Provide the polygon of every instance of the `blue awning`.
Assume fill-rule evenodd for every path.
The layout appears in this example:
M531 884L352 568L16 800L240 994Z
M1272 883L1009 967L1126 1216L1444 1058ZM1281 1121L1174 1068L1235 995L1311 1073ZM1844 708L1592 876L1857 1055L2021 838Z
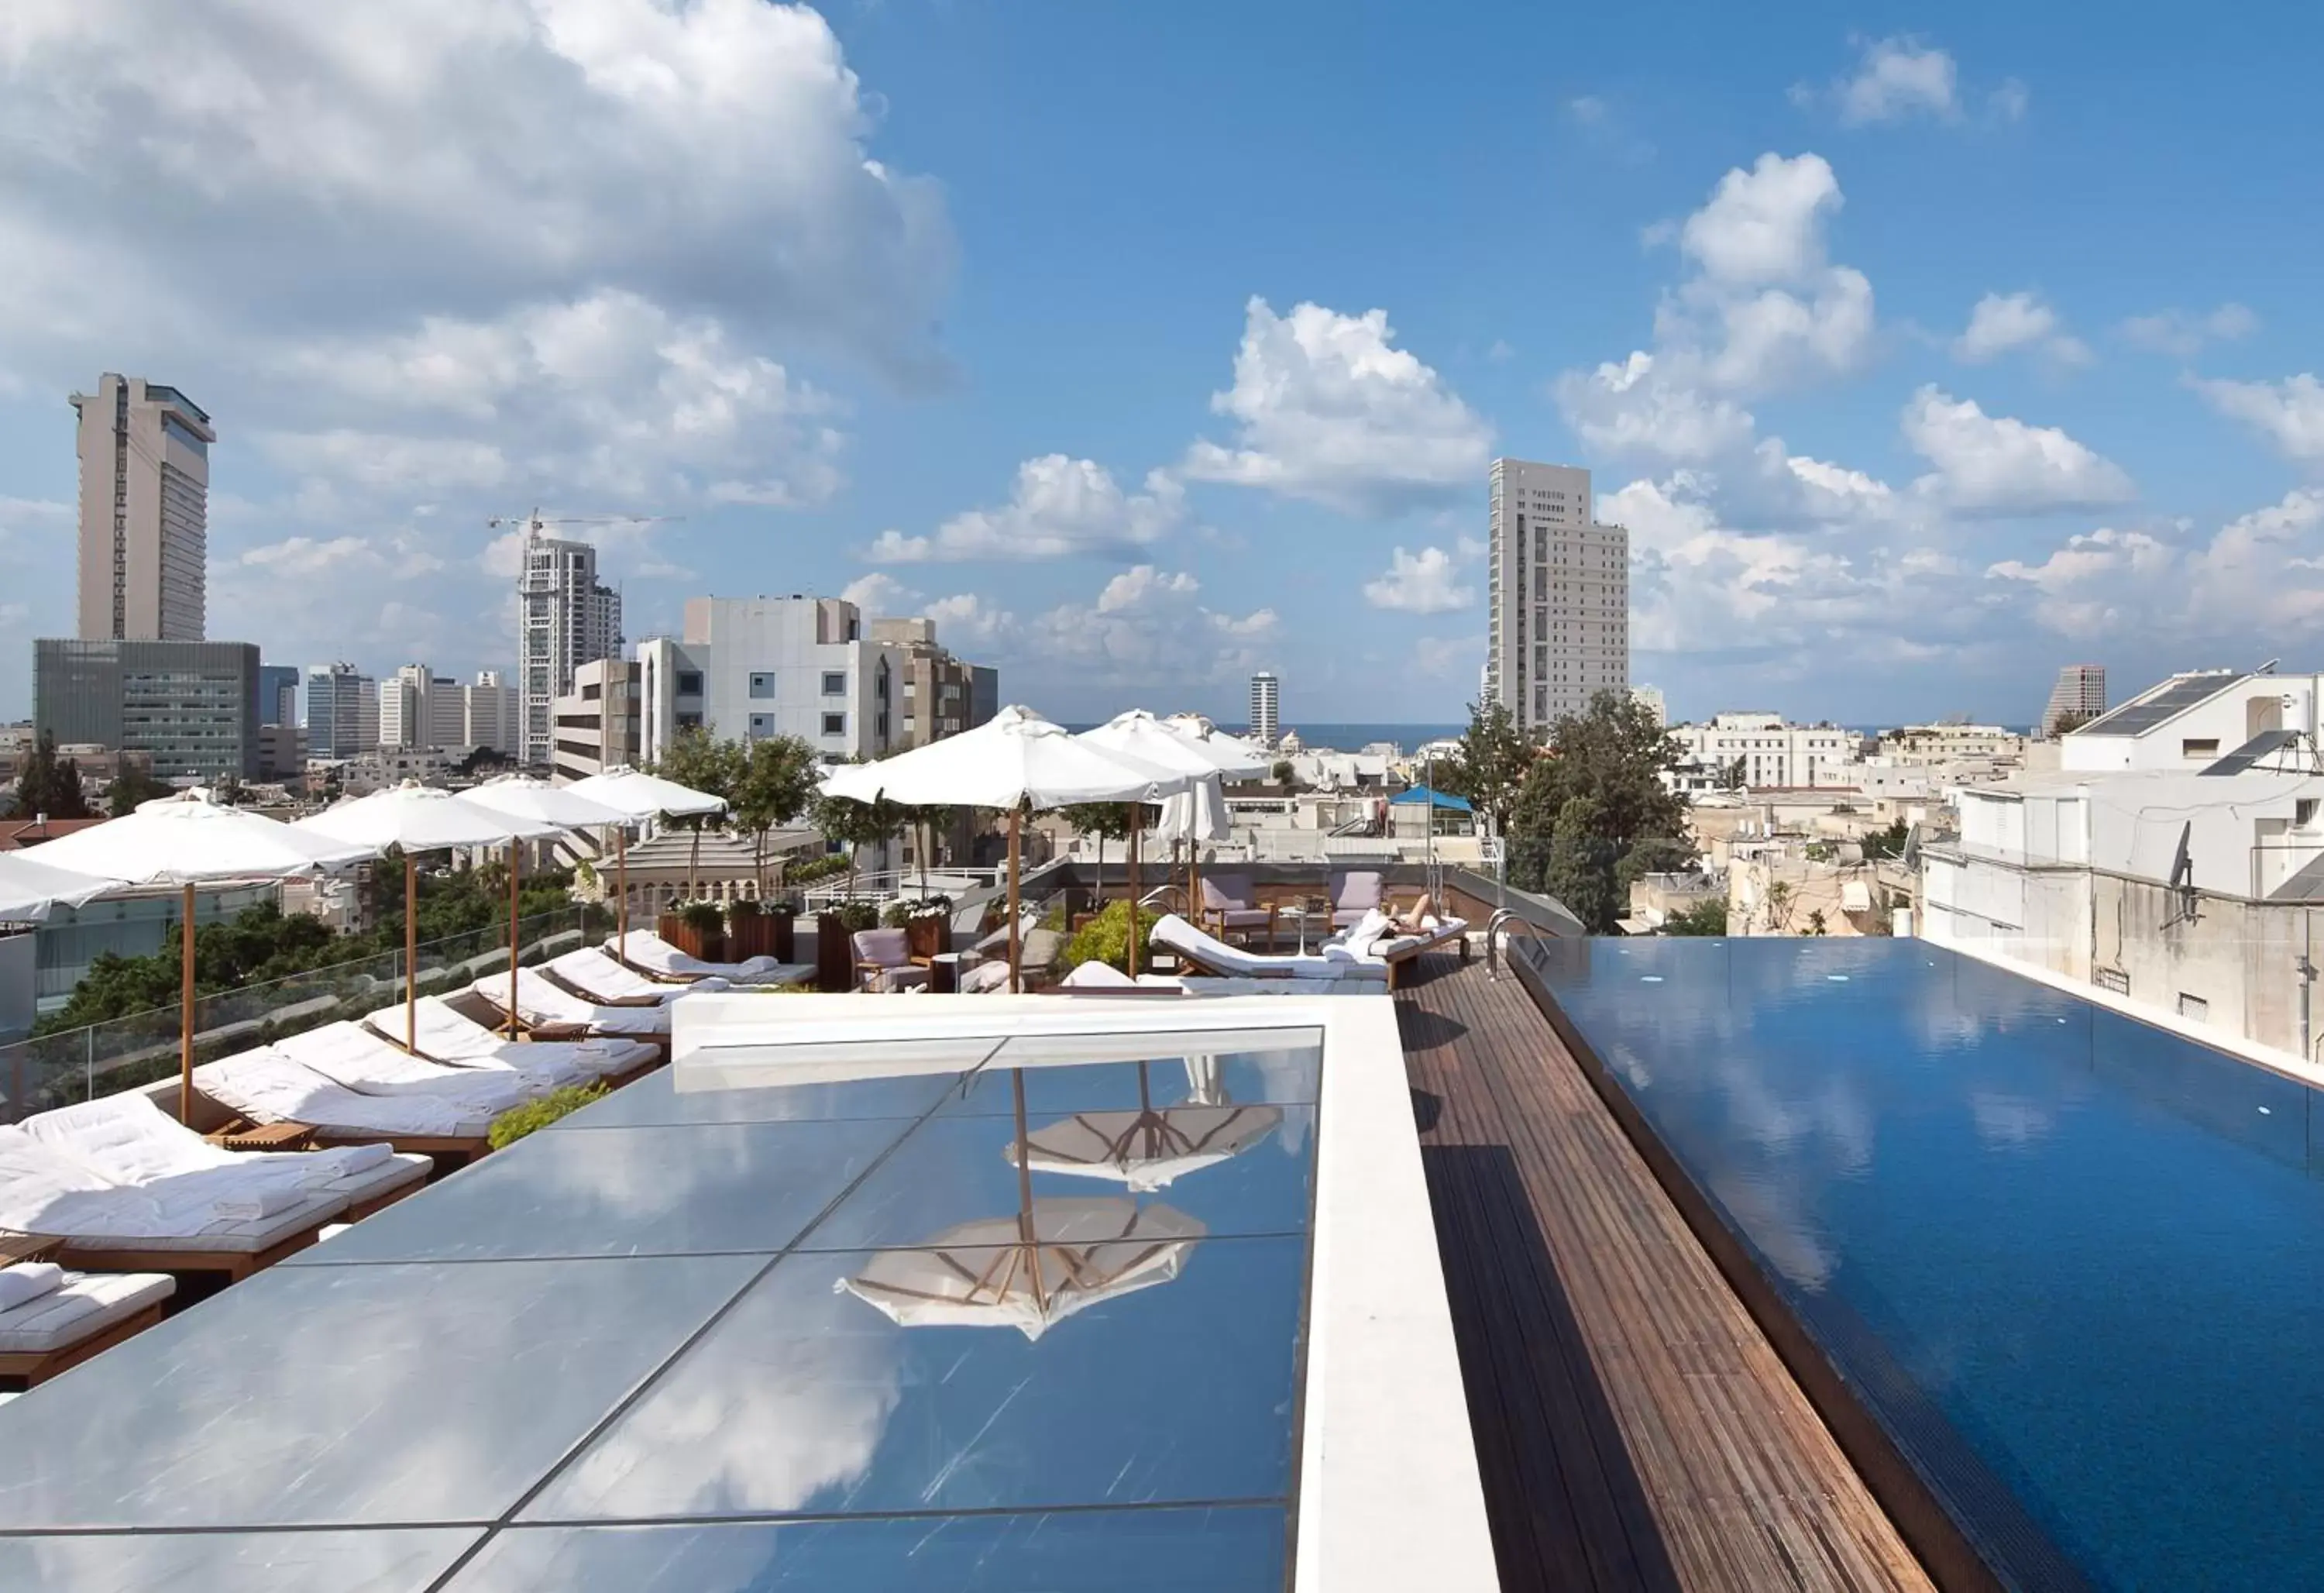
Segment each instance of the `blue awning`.
M1438 809L1462 812L1472 812L1471 803L1465 798L1436 791L1425 785L1411 787L1389 798L1390 805L1428 803Z

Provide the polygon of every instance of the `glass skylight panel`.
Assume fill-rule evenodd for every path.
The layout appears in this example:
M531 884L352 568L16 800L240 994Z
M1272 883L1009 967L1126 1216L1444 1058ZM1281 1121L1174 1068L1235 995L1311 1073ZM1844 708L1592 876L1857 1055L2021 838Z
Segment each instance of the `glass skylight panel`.
M754 1593L1016 1593L1030 1588L1056 1593L1280 1593L1286 1583L1286 1515L1279 1506L1248 1506L655 1526L518 1527L503 1532L450 1583L447 1593L696 1593L706 1589L748 1589Z
M302 1267L399 1259L484 1260L529 1257L779 1251L912 1127L912 1119L856 1119L827 1122L731 1123L575 1131L530 1136L522 1155L493 1154L420 1198L402 1201L283 1264Z
M524 1510L526 1521L784 1513L855 1514L1282 1499L1290 1489L1306 1239L1197 1237L1164 1210L1130 1232L1045 1233L1038 1272L1028 1246L1007 1244L908 1251L798 1254L785 1258ZM1006 1207L991 1233L1011 1232Z
M40 1388L0 1411L0 1531L34 1527L179 1527L477 1521L503 1513L764 1264L748 1257L653 1257L614 1261L272 1268L106 1352L100 1366Z
M314 1593L318 1589L362 1589L365 1593L424 1593L482 1533L475 1527L249 1533L240 1533L0 1537L0 1588L56 1593L124 1593L129 1589L170 1589L195 1593L230 1588L235 1593Z
M552 1125L558 1130L726 1122L816 1121L857 1118L915 1118L955 1092L968 1074L950 1071L870 1078L807 1079L785 1085L770 1079L735 1088L678 1090L673 1069L654 1071Z

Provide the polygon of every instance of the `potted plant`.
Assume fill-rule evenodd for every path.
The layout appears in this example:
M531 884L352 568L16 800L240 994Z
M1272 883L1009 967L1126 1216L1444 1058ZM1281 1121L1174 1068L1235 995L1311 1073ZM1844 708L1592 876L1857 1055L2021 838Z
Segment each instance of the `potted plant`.
M870 903L850 900L829 905L816 915L816 987L827 991L846 991L854 987L853 935L859 931L879 927L880 911Z
M798 904L786 899L765 904L763 911L768 923L770 953L779 962L788 964L796 961L796 922Z
M725 923L727 960L739 961L772 953L773 920L755 899L739 898L728 904Z
M926 958L949 952L952 949L951 900L947 897L938 895L922 898L909 906L904 926L908 931L910 955Z
M662 937L688 955L712 963L725 960L724 916L717 903L705 901L682 903L674 913L661 915L659 927Z

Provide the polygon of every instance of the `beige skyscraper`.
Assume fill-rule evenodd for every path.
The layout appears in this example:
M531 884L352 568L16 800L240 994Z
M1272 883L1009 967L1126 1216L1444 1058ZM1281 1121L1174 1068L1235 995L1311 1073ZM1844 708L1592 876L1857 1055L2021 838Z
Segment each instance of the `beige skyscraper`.
M1489 639L1485 680L1487 696L1508 708L1520 729L1538 733L1564 713L1581 711L1600 690L1627 690L1629 684L1628 634L1628 533L1624 528L1594 523L1590 473L1586 468L1501 458L1491 465L1489 526Z
M74 394L79 464L78 636L84 640L201 641L205 638L206 602L208 448L216 440L207 413L174 388L107 372L93 394Z

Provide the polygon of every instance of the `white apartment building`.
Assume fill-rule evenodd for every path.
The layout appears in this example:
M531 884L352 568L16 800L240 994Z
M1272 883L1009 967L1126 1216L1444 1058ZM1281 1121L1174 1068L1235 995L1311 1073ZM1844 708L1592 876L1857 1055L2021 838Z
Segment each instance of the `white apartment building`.
M638 646L643 758L656 760L680 731L699 726L719 738L744 740L789 734L832 758L878 756L899 745L907 648L868 638L858 606L842 599L796 595L788 597L693 598L687 601L682 637L649 639Z
M1668 733L1683 750L1680 766L1665 773L1665 783L1681 792L1711 791L1730 785L1738 771L1745 788L1852 786L1858 739L1851 731L1831 724L1793 725L1773 712L1723 712L1702 725L1684 724L1669 727Z
M2059 739L2061 768L2068 772L2197 770L2233 754L2256 755L2295 736L2313 746L2318 735L2319 695L2324 695L2324 675L2212 671L2178 673Z
M2102 665L2076 664L2061 667L2040 723L2040 734L2044 740L2057 736L2061 724L2070 716L2083 722L2103 714L2107 708L2106 673Z
M1877 742L1877 754L1897 765L1941 765L1976 760L2003 763L2023 762L2027 737L2001 726L1947 723L1900 727L1884 733Z
M1638 685L1630 688L1630 695L1637 703L1653 716L1656 726L1668 727L1666 699L1661 689L1651 685Z
M1486 674L1487 697L1508 707L1521 731L1538 734L1563 714L1583 710L1597 690L1628 689L1628 532L1594 522L1589 470L1501 458L1491 465L1489 518L1489 636Z
M642 757L640 687L643 671L641 663L618 660L595 660L580 665L575 671L574 690L555 702L552 777L561 783L584 779L619 765L636 765Z
M527 764L546 765L551 763L553 704L558 698L573 693L576 671L586 662L621 656L621 596L597 580L596 551L590 543L541 536L535 523L525 542L520 576L519 684L521 694L518 755Z
M473 681L462 689L463 727L459 744L469 747L483 746L505 755L515 755L521 739L521 706L519 691L496 671L479 671Z
M2209 1025L2228 1035L2314 1060L2316 1037L2301 966L2318 955L2311 920L2324 902L2324 773L2310 747L2288 742L2250 760L2220 759L2201 769L2144 769L2022 775L2007 783L1957 790L1960 832L1922 847L1922 932L1928 938L2088 983L2169 1016Z
M208 414L174 388L106 372L94 394L73 394L79 470L78 578L78 639L199 642L205 639L206 606L208 448L216 440Z
M501 753L514 753L518 738L518 705L514 690L503 684L498 671L480 671L473 684L438 675L425 664L407 664L379 686L379 746L385 747L462 749L484 746Z
M1250 732L1252 738L1264 746L1274 747L1280 738L1279 709L1279 678L1271 671L1261 671L1251 676L1250 686Z

